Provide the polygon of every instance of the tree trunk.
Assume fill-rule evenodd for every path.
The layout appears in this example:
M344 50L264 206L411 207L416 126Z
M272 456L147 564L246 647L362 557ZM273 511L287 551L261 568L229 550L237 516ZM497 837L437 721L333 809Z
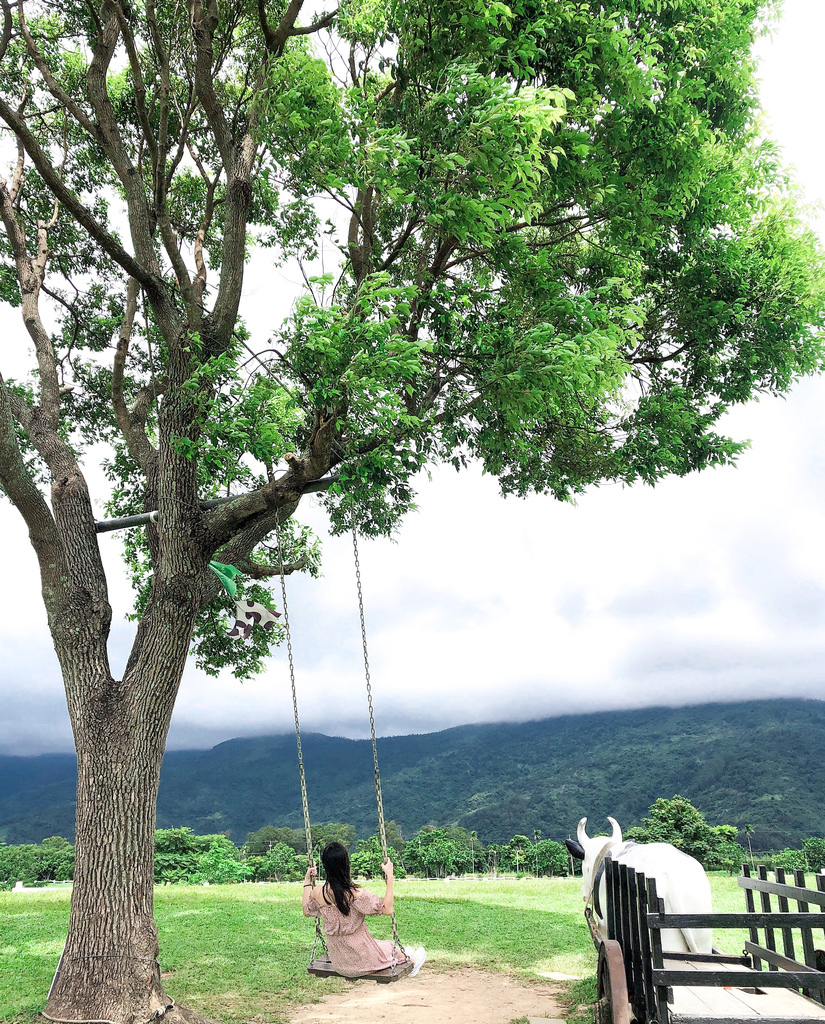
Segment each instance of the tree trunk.
M154 841L157 796L161 765L174 704L184 667L197 607L194 589L178 576L166 585L157 584L141 622L123 682L112 679L99 660L79 657L78 636L84 628L52 630L63 671L78 760L76 860L69 932L59 971L44 1014L59 1021L142 1024L164 1015L174 1004L161 985L158 937L153 915ZM86 620L85 627L95 634L94 624ZM61 616L63 627L72 616ZM74 635L75 647L66 646Z
M158 940L153 911L155 806L166 733L150 716L128 728L132 716L124 712L122 696L115 692L96 716L98 731L88 727L90 722L75 725L78 766L76 860L69 932L58 976L46 1008L46 1015L62 1020L113 1021L119 1024L141 1024L163 1014L173 1003L162 988L158 958Z

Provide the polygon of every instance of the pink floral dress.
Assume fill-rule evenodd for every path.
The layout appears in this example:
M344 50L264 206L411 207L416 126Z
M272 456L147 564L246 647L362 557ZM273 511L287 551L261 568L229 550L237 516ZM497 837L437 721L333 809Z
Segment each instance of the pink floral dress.
M308 916L320 917L326 938L327 948L333 967L337 973L347 977L353 977L391 967L393 963L393 944L391 940L376 939L369 933L365 919L365 915L381 915L384 907L384 900L360 888L350 906L350 915L343 915L335 904L320 903L311 895L307 905ZM397 963L407 959L397 946L396 951Z

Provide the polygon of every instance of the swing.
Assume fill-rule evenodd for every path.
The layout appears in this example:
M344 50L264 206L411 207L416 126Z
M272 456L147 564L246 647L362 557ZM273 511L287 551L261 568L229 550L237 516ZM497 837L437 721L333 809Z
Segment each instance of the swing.
M393 960L398 949L407 960L377 971L367 972L354 978L336 973L328 954L320 918L316 918L314 943L307 970L307 974L322 978L344 977L350 980L371 980L385 984L400 980L413 969L415 962L406 952L398 937L395 912L391 914L393 941ZM358 599L372 744L380 840L384 861L388 855L373 709L359 558L356 533L353 528L353 543ZM307 792L303 759L294 668L284 572L280 576L288 660L292 693L303 813L309 862L313 863L313 854ZM284 566L280 522L276 529L279 559L282 571Z

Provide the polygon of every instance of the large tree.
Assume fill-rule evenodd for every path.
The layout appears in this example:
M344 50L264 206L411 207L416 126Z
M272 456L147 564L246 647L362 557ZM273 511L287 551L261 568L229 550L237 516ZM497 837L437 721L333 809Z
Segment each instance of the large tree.
M748 0L517 0L509 5L471 0L342 0L340 8L304 13L298 0L128 0L1 0L0 114L4 127L2 298L21 309L25 331L3 342L14 357L0 380L0 487L28 524L78 753L77 858L70 927L61 972L45 1010L55 1019L137 1022L174 1011L161 983L152 902L155 803L162 753L184 663L192 647L206 668L254 672L272 639L226 640L214 612L221 594L210 559L243 569L254 598L281 566L315 568L314 543L292 518L308 489L325 490L334 529L389 532L413 500L412 477L432 462L479 460L508 493L546 492L565 500L598 481L647 482L733 460L742 446L717 428L724 410L760 392L777 392L819 365L823 302L820 251L800 220L797 197L771 146L759 138L751 44L771 4ZM111 617L87 470L104 447L110 513L157 512L148 527L127 534L126 556L137 588L135 641L122 679L112 678L107 649ZM240 316L245 264L255 244L276 264L290 259L306 270L306 291L268 338L250 337ZM14 370L29 344L35 357L29 374ZM322 246L329 270L312 271ZM272 536L283 523L283 551Z

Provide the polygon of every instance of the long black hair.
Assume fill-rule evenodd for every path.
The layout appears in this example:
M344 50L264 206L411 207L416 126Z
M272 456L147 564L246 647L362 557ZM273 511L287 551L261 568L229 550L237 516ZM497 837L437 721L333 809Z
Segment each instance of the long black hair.
M349 915L351 901L357 888L352 881L350 871L350 858L347 849L340 842L331 842L322 850L321 859L325 871L326 879L323 887L331 890L335 904L343 915Z

